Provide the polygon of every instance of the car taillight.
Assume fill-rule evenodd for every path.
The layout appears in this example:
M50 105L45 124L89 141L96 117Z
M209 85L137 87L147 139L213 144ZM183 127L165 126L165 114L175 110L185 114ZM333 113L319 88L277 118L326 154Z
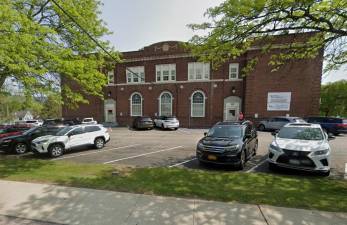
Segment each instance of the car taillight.
M341 124L337 124L337 127L342 128L347 128L347 124L345 123Z

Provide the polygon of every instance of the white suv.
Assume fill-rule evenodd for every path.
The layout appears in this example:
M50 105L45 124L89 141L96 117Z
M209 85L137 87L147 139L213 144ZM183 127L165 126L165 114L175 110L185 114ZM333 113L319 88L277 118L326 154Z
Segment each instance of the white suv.
M76 147L81 146L94 145L98 149L103 148L106 142L110 141L110 136L107 129L100 125L76 125L64 128L54 135L43 136L33 140L31 148L34 153L48 153L52 157L58 157L64 154L65 151Z
M330 155L331 149L328 140L331 138L322 130L321 125L305 123L292 123L286 125L280 130L278 134L272 133L275 137L269 147L268 161L270 169L274 169L276 166L302 170L319 172L324 175L328 176L330 172Z

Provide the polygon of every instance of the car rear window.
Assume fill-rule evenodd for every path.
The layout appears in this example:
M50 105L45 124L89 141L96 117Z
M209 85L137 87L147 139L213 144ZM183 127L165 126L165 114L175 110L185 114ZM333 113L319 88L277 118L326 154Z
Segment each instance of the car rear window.
M84 122L92 122L92 119L84 119Z

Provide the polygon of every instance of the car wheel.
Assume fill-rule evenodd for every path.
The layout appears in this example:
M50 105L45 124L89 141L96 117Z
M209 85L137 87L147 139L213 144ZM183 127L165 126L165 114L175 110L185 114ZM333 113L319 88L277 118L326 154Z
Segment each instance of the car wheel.
M15 144L14 148L14 152L17 154L23 154L27 152L28 148L28 146L24 143L19 143Z
M243 170L245 166L246 160L246 153L244 149L241 153L240 158L240 162L238 168L238 169Z
M62 145L60 144L54 144L50 146L49 149L49 154L52 158L61 157L59 156L63 155L64 149Z
M96 138L94 142L94 144L95 148L100 149L102 149L104 147L105 143L104 139L102 138Z
M164 124L162 124L161 127L163 129L165 129Z
M277 166L274 164L269 162L268 165L269 170L273 171L277 169Z
M265 130L265 126L262 124L261 123L258 127L259 132L260 131L264 131Z
M174 130L178 130L177 126L175 129L174 127Z
M330 174L330 170L328 171L319 173L323 176L326 177L328 177Z

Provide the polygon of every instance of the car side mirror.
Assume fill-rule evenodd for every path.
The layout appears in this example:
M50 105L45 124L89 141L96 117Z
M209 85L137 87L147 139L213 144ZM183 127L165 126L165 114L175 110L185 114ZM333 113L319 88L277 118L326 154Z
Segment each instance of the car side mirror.
M207 136L207 132L204 132L204 136Z
M71 133L68 133L67 136L70 137L74 134Z

